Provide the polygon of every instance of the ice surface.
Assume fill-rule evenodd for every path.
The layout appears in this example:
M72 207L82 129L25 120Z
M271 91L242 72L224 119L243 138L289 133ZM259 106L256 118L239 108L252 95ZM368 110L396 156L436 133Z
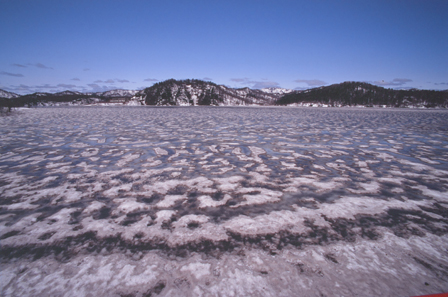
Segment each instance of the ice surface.
M73 295L144 296L148 295L219 296L297 296L416 295L448 291L448 256L446 252L448 227L448 112L435 110L417 110L262 108L237 108L71 107L67 108L38 108L0 118L0 241L0 291L2 296Z

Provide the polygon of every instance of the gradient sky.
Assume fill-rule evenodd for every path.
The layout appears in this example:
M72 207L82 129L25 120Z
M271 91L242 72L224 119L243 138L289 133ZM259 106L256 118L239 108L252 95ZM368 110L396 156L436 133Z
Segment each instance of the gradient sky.
M140 89L169 78L182 79L190 78L203 79L233 87L247 87L258 88L276 86L286 88L307 88L349 81L363 81L392 88L448 89L448 0L363 1L348 1L224 0L184 1L164 0L90 1L78 0L0 0L0 88L21 94L36 92L55 92L64 90L95 91L114 89Z

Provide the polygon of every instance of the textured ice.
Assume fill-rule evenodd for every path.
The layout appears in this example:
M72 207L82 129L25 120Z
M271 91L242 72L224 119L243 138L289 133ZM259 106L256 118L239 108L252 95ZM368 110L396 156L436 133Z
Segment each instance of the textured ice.
M336 296L417 295L448 291L448 236L448 112L433 110L417 110L262 108L234 108L73 107L69 108L38 108L0 118L0 142L0 296L90 296L201 296Z

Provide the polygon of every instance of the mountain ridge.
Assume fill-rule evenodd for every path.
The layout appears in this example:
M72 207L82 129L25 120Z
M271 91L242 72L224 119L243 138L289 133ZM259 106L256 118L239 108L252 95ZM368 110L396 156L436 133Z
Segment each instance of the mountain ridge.
M9 99L13 98L20 97L20 95L12 92L6 91L2 89L0 89L0 98L5 98Z
M399 90L389 89L363 82L347 82L303 90L293 90L278 88L252 89L248 88L232 88L207 81L192 79L181 80L169 79L155 84L142 90L127 90L119 89L102 92L94 92L84 93L72 91L66 91L54 93L44 93L40 92L24 95L20 95L0 89L0 107L6 107L72 105L118 105L188 106L205 105L222 106L246 106L250 105L263 106L281 105L286 106L313 106L336 107L348 106L381 107L410 107L433 108L448 108L448 90L439 91L414 89L406 90Z
M421 90L417 89L401 90L388 89L363 82L357 82L350 81L301 91L294 91L281 97L275 104L278 105L292 105L301 106L318 105L334 107L349 106L358 106L373 107L377 106L386 107L417 107L436 108L434 107L448 108L448 90L437 91L433 90Z
M230 106L249 105L273 105L279 96L267 93L257 89L243 88L236 89L227 87L223 85L218 85L214 83L195 79L179 80L170 79L156 84L137 93L136 96L140 96L141 100L145 101L146 105L178 105L182 106L197 105L213 105L217 106L222 105Z

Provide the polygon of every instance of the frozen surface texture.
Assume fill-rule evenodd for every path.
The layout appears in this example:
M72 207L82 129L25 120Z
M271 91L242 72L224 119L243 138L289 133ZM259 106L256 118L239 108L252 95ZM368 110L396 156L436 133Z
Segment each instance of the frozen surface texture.
M279 108L227 108L73 107L24 110L0 119L0 295L5 296L410 296L448 291L448 112L435 110L323 109Z

